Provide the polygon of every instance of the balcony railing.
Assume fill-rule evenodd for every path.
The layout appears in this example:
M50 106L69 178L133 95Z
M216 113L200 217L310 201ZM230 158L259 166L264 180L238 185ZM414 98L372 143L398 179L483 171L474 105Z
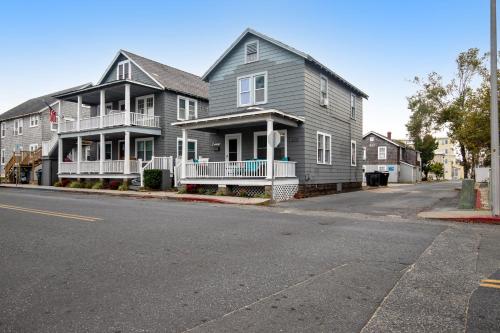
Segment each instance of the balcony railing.
M108 115L85 118L80 120L80 131L120 126L125 126L127 122L126 119L126 112L112 110ZM160 128L160 116L149 115L138 113L130 113L130 125L133 126ZM60 133L74 132L78 129L76 120L72 121L63 121L60 125Z
M124 170L125 160L107 160L103 162L103 174L123 174ZM100 161L80 161L80 174L84 175L87 174L100 174ZM72 175L77 174L77 162L63 162L59 164L59 174L70 174ZM140 171L140 160L129 160L130 172L132 174L138 174Z
M186 178L267 178L267 160L251 160L249 161L236 161L214 162L186 162ZM274 178L295 177L295 168L296 162L284 161L274 161Z

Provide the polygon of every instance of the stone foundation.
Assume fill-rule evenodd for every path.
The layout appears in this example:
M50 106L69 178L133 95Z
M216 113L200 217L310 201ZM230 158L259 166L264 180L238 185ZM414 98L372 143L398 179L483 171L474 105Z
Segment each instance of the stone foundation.
M309 197L332 194L351 191L360 190L362 187L362 182L345 182L343 183L336 183L314 184L299 184L299 188L296 197L298 198Z

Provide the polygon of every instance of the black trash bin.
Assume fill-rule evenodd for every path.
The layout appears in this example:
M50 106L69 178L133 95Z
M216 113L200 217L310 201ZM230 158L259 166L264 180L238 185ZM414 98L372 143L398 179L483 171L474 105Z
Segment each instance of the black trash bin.
M378 172L367 172L365 174L367 186L379 186L380 184L380 176Z
M42 185L42 169L40 169L36 172L37 174L37 181L38 185Z
M380 178L380 185L383 186L387 186L388 184L389 172L381 172L380 174L379 172Z

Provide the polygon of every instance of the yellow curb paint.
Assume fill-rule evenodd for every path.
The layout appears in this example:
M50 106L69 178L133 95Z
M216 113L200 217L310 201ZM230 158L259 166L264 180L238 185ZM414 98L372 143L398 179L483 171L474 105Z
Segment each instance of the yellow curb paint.
M480 283L489 283L500 284L500 280L490 279L484 279L480 281L482 282Z
M96 217L84 216L59 212L42 210L22 207L2 204L0 204L0 208L14 210L24 212L37 214L51 216L78 220L90 222L95 222L102 219Z
M480 284L481 287L485 287L492 288L500 289L500 285L492 284L485 283L483 284L484 283Z

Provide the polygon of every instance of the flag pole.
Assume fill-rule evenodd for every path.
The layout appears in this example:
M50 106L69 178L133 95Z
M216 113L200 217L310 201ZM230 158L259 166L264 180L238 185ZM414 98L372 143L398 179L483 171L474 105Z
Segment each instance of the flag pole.
M491 139L491 176L490 183L492 206L492 214L496 216L500 215L500 183L499 181L500 175L499 144L498 101L497 78L497 38L496 15L496 0L490 0L490 81L490 93L491 113L490 117Z

